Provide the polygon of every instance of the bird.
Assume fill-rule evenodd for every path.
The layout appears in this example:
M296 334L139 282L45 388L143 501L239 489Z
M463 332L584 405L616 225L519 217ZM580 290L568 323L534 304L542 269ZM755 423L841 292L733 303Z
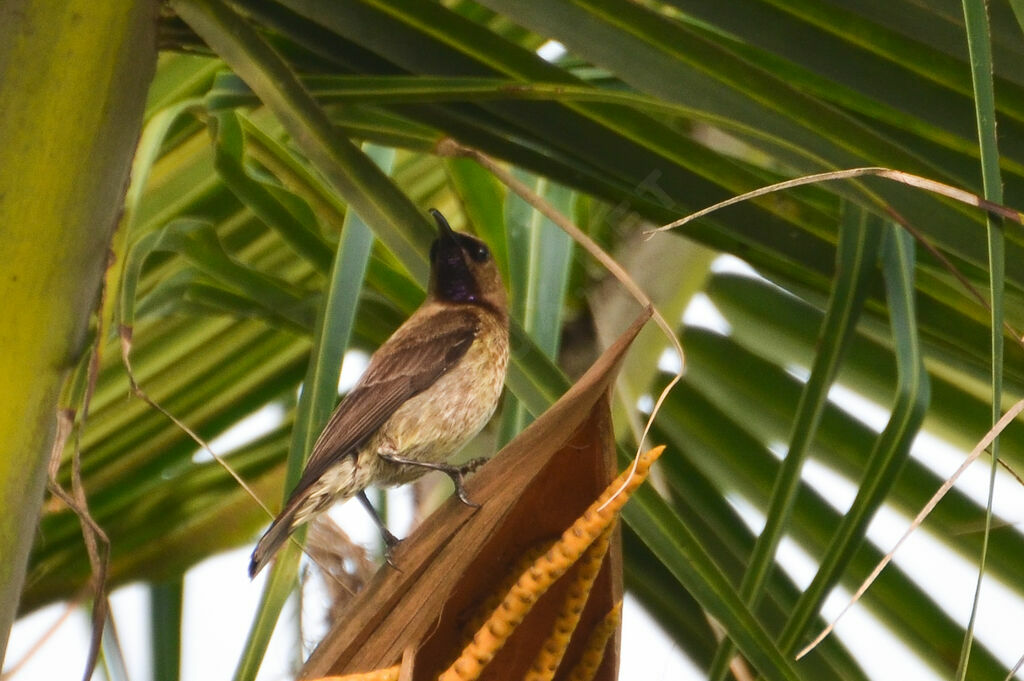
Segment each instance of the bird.
M442 471L453 480L457 496L466 504L476 506L466 495L462 478L485 461L479 458L457 468L445 461L484 428L498 405L509 359L509 322L506 292L496 263L486 244L475 236L453 230L439 210L429 209L439 231L429 251L430 275L427 295L421 306L374 352L363 375L337 407L314 444L302 476L281 511L258 542L251 556L249 574L252 579L267 565L293 531L336 502L357 496L373 517L384 538L388 563L391 549L398 542L377 515L364 491L368 485L387 486L407 484L431 470Z

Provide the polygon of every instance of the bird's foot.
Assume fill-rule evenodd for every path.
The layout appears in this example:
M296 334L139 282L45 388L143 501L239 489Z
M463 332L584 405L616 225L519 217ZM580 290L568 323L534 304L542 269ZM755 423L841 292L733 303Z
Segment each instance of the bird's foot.
M381 527L380 530L383 541L387 550L393 549L395 547L402 541L394 535L385 527Z
M472 508L480 508L481 505L470 500L467 495L463 483L463 474L460 468L456 468L449 475L455 486L455 492L461 502L466 505Z
M385 537L385 546L383 552L383 558L388 566L398 572L402 572L393 559L393 549L396 547L400 540L399 540L389 533L390 540Z
M479 457L470 460L458 467L459 470L463 475L474 472L487 463L489 459L485 457Z
M475 471L488 461L488 459L482 457L471 460L457 467L451 467L451 471L446 471L454 483L456 493L461 502L470 507L475 508L479 508L480 504L474 502L469 499L467 495L463 484L465 475Z
M358 497L361 503L368 512L378 528L385 546L384 545L383 556L387 564L394 569L400 571L395 563L392 559L392 550L401 542L398 538L390 532L386 525L380 517L366 495L365 490L358 492Z
M482 458L474 459L461 466L453 466L449 464L418 461L381 453L379 458L394 464L417 466L445 473L454 482L456 494L462 503L473 508L479 508L480 504L472 502L468 497L465 491L463 481L464 475L479 468L487 460Z

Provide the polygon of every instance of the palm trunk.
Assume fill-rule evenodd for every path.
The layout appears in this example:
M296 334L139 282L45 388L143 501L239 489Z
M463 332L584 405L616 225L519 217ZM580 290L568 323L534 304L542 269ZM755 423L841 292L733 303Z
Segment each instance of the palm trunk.
M57 3L46 0L6 0L0 7L0 297L4 317L0 331L0 384L5 402L0 409L0 662L17 606L42 501L47 456L53 440L57 399L63 378L83 349L90 313L95 306L113 229L117 222L155 61L155 4L145 0L73 0Z

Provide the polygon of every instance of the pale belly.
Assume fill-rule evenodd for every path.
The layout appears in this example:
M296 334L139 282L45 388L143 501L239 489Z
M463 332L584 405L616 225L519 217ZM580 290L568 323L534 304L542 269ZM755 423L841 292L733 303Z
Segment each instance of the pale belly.
M494 413L503 387L507 361L507 351L503 348L487 348L478 342L473 344L456 369L440 378L434 386L404 403L376 434L360 454L359 461L376 467L375 484L388 485L406 484L427 472L423 467L394 465L379 459L376 455L382 453L429 463L440 463L446 460L480 432Z
M425 467L387 463L378 455L385 454L428 463L443 463L478 433L494 413L503 387L508 358L507 342L503 334L498 334L498 340L486 345L477 339L455 368L444 375L432 386L404 403L353 457L345 457L323 474L310 491L310 504L296 517L296 526L337 500L350 498L369 485L388 486L406 484L430 471Z

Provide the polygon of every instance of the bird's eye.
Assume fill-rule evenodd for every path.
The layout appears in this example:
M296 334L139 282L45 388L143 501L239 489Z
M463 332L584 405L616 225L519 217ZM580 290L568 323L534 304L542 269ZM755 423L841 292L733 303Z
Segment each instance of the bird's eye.
M490 252L485 244L476 238L462 234L458 234L457 239L463 251L470 256L470 258L476 262L481 263L486 262L490 257Z

